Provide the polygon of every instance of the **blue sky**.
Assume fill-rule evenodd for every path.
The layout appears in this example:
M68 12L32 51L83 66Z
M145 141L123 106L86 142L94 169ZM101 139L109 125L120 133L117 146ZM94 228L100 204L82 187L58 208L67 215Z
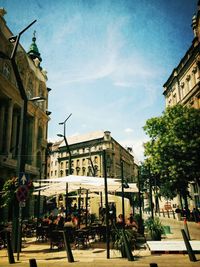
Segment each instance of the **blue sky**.
M35 19L37 19L36 23L21 36L21 43L26 50L29 48L34 30L36 30L37 44L43 60L41 66L48 71L48 79L47 86L53 89L49 95L49 109L52 113L49 125L48 139L57 140L57 133L63 133L63 128L58 123L64 121L71 112L72 115L67 123L67 136L86 133L99 130L110 130L113 137L122 145L132 147L137 160L143 160L143 149L142 145L147 139L142 128L148 118L159 116L165 108L165 102L162 93L164 84L191 44L193 37L191 25L193 15L197 9L197 0L56 0L25 0L0 0L0 6L6 8L5 21L15 35Z

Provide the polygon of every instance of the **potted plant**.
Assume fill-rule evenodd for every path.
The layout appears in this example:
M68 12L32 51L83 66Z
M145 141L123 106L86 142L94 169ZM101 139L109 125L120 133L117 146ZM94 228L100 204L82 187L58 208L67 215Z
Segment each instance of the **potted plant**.
M122 257L126 257L125 244L124 235L126 235L126 239L131 249L134 249L136 241L136 235L135 231L131 229L115 228L114 228L112 232L113 244L113 248L119 250L121 253Z
M164 230L163 226L158 217L154 218L155 219L151 218L148 218L145 222L145 227L152 240L159 240L157 241L161 240L161 237L163 233L164 235Z

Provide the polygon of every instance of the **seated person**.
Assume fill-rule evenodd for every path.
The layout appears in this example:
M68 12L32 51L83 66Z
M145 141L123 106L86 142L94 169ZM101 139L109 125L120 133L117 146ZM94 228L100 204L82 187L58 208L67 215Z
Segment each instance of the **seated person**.
M132 229L136 231L138 231L138 225L136 221L133 216L132 214L128 219L126 223L126 225L127 227Z
M73 221L72 220L71 216L69 214L65 220L64 227L75 227L75 225Z
M121 228L123 225L123 215L121 214L119 214L117 218L116 226Z

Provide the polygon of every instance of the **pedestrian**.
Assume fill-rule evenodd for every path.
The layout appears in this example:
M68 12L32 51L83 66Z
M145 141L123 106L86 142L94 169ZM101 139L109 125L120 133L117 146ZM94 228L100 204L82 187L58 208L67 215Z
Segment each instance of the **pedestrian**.
M181 210L177 204L177 208L175 210L177 220L180 221L181 219Z

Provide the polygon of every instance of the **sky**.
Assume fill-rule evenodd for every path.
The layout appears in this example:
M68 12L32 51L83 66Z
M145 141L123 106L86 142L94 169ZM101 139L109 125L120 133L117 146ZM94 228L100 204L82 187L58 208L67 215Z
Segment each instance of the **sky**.
M144 159L143 152L143 145L148 139L143 129L147 119L161 115L165 108L165 100L163 94L163 86L190 46L193 39L193 32L191 26L193 16L197 9L197 0L56 0L25 0L0 0L0 7L4 7L7 13L4 17L10 29L15 35L36 19L36 23L21 36L20 42L27 52L29 49L34 31L36 31L36 42L42 58L41 67L47 71L48 80L46 85L52 89L49 95L49 105L48 110L52 112L48 127L48 140L58 140L57 133L63 133L63 127L58 123L64 121L72 113L66 124L66 137L79 134L83 134L101 130L109 130L113 138L119 143L124 146L132 147L136 160L140 161Z

